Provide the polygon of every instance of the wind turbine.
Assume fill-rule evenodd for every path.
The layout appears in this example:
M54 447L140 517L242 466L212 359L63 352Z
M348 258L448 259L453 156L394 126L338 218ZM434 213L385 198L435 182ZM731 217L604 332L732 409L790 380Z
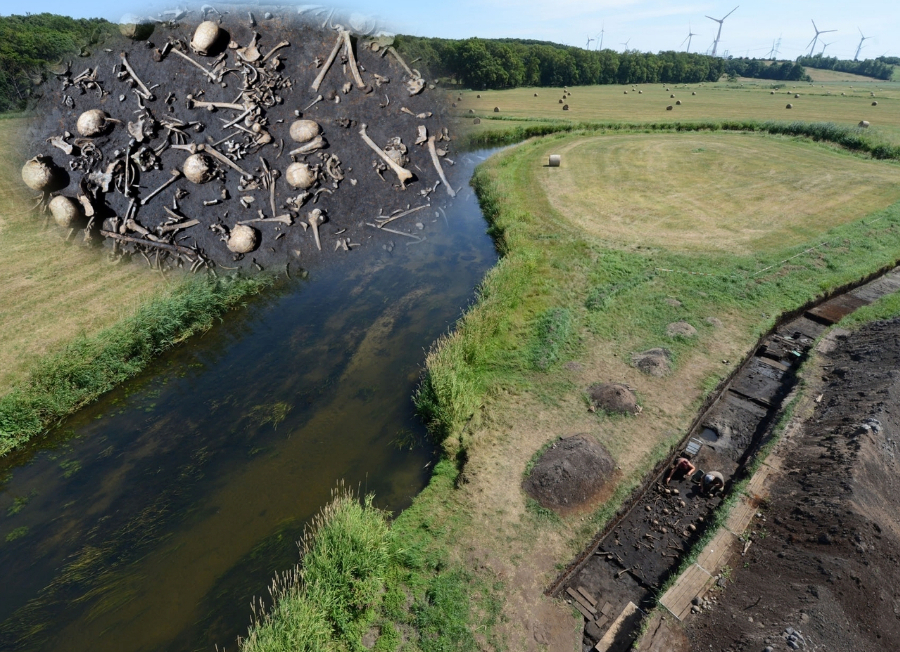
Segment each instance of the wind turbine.
M869 39L873 37L865 37L859 28L857 29L860 31L861 37L854 59L854 61L857 61L858 59L859 54L863 46L864 41Z
M740 7L738 6L727 14L721 19L716 19L712 17L707 15L706 17L715 22L719 22L719 27L718 32L713 44L711 56L715 56L717 51L717 46L721 35L722 25L725 19L729 16Z
M835 32L838 30L818 30L817 26L815 25L814 20L811 20L812 23L816 32L815 38L810 41L811 46L809 56L813 56L814 49L816 45L818 37L822 34L827 33Z
M590 43L595 40L588 35L587 39L586 50L589 50Z
M820 53L821 56L824 56L825 49L830 45L833 43L825 43L823 40L823 45L822 49Z
M620 43L620 44L624 46L624 50L627 51L628 49L628 45L630 41L630 37L626 42Z
M689 33L687 38L683 41L681 45L683 46L686 41L688 43L686 52L689 53L692 36L697 34L692 32L691 30L690 23L689 24Z
M602 50L604 32L604 28L602 24L601 26L601 31L599 35L600 37L599 41L598 50Z

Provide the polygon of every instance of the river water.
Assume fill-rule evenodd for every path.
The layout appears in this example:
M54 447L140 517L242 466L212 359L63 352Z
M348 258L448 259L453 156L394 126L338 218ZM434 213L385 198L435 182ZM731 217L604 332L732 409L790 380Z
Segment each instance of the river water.
M235 637L246 632L251 597L264 595L271 576L296 564L303 525L327 500L337 481L376 494L376 504L395 512L406 507L427 482L435 454L410 403L428 346L452 325L474 296L474 288L498 259L473 192L466 186L442 216L423 211L403 219L424 224L424 243L378 232L367 247L345 254L348 263L314 271L248 303L205 334L169 352L140 375L65 421L35 448L8 459L0 470L0 649L105 652L236 649ZM457 178L465 179L493 150L470 153L457 159Z

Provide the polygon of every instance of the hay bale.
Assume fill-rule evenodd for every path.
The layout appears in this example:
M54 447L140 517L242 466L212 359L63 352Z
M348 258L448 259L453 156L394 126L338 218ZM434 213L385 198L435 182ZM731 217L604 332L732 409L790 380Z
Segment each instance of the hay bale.
M569 110L569 106L568 104L564 104L562 108L562 110L567 111Z
M670 98L674 99L676 97L674 96L676 95L672 94L671 93Z
M631 358L633 366L645 374L657 377L663 377L669 374L672 370L671 363L672 352L665 348L654 348L638 353L633 353Z
M538 93L534 93L534 97L538 97Z
M677 106L679 106L683 103L679 100L677 100L676 103Z
M798 94L794 94L794 98L797 99L801 96Z
M772 95L775 95L775 91L773 90L774 91L770 91L771 96Z
M549 155L549 167L560 167L561 161L561 155Z
M562 100L561 98L558 103L561 104L565 103L564 102L563 98Z
M690 324L683 320L682 320L668 324L666 328L666 335L670 337L693 337L697 335L697 330Z
M696 96L696 92L692 92L692 96Z
M877 106L878 105L877 101L873 101L871 105L873 106Z
M468 109L468 113L470 114L474 114L476 112L472 109Z
M793 107L791 103L789 103L786 105L786 109L792 109Z
M626 90L622 92L624 93L623 94L627 95L628 93L628 91Z
M481 122L480 118L476 118L473 120L473 124L477 125L481 123Z
M870 124L868 121L862 120L864 121L860 121L858 125L859 128L867 128L871 125Z
M482 97L480 96L482 95L478 94L477 93L476 98L480 99Z
M637 414L639 410L636 397L632 391L624 385L612 383L598 383L589 387L587 391L590 402L595 409L618 414Z
M495 106L493 110L493 112L498 113L500 112L500 108Z
M639 90L638 93L641 94L644 92L641 90Z
M575 509L587 504L597 497L613 474L615 463L607 450L590 434L579 434L560 439L543 453L522 485L523 490L545 508L563 511Z
M672 111L674 107L672 105L668 105L666 108L667 111Z

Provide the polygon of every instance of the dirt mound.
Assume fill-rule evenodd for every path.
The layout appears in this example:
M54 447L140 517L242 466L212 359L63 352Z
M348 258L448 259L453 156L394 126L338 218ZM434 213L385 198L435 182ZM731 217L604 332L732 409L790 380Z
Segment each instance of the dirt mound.
M836 650L880 651L900 649L900 565L896 562L900 541L900 448L896 435L900 427L900 341L900 319L868 325L837 346L810 377L824 374L823 385L812 390L823 398L781 455L787 458L786 471L774 482L767 504L762 506L754 529L765 531L735 567L732 584L720 595L714 609L691 622L687 630L693 650L762 650L767 646L811 650Z
M610 455L602 445L589 435L576 435L558 440L543 454L523 484L524 491L544 507L558 511L565 511L585 505L597 496L612 475L615 465Z
M667 324L666 331L667 336L672 337L680 336L685 337L693 337L697 335L697 330L692 325L685 321L680 321Z
M662 377L668 375L671 370L671 351L665 348L654 348L643 352L632 354L632 364L642 372L652 376Z
M587 389L591 403L594 408L613 413L622 413L635 414L640 411L635 394L626 386L619 384L595 384Z

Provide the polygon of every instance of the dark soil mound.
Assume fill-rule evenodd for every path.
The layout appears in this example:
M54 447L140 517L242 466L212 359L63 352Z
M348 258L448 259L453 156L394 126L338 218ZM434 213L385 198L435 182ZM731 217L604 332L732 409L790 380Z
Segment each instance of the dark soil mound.
M625 386L620 384L595 384L588 388L588 392L591 403L594 408L613 413L621 413L636 414L639 410L634 393Z
M526 493L546 508L562 511L579 507L586 504L598 494L611 476L615 465L610 455L602 445L589 435L575 435L560 440L552 445L542 456L522 486Z
M644 373L653 376L661 377L669 374L671 370L671 351L664 348L655 348L639 353L632 354L632 362L634 366Z

